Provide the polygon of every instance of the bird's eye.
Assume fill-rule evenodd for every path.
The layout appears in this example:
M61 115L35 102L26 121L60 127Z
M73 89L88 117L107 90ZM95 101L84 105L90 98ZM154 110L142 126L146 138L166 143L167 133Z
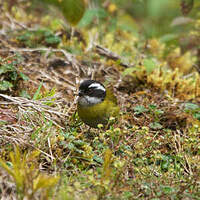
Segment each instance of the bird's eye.
M93 89L91 88L90 89L89 87L88 92L90 95L93 91Z

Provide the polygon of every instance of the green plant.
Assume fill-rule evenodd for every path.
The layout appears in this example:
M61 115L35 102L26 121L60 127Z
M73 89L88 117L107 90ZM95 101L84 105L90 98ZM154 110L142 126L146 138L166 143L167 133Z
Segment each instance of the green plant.
M84 14L85 10L85 4L84 0L61 0L63 1L57 0L44 0L45 3L54 5L56 7L60 10L65 18L71 25L75 25L80 21Z
M37 192L41 190L44 192L40 194L42 199L43 198L48 199L52 194L52 188L57 184L59 180L59 176L50 176L40 172L38 167L38 163L37 163L40 152L38 151L34 151L30 153L23 153L18 149L20 148L16 147L14 152L10 152L10 162L9 166L8 163L4 160L0 158L0 167L4 168L9 175L13 178L15 183L17 192L19 199L23 199L25 198L29 199L33 199L37 196Z
M18 32L17 35L18 35L16 38L19 43L24 46L24 45L32 48L40 46L56 47L61 41L60 37L56 36L51 30L45 29L39 29L35 31L31 31L27 30L23 31L19 34Z
M9 59L4 59L0 57L0 78L1 76L0 85L0 91L7 91L12 90L12 89L17 87L18 82L20 79L26 81L28 80L28 77L23 73L18 70L18 66L22 61L23 60L21 56L17 54L16 55Z
M196 104L192 103L185 103L185 107L184 105L185 109L184 107L185 112L192 114L193 117L199 120L200 120L200 106Z

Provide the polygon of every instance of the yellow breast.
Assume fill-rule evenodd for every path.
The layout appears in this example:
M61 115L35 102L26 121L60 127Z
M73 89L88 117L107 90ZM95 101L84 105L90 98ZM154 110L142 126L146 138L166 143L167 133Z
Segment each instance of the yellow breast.
M119 107L118 107L116 98L108 89L106 95L106 96L103 102L96 104L92 106L83 107L78 104L77 108L79 117L80 117L83 122L92 127L97 127L98 124L106 124L108 119L112 116L114 117L118 115L119 113Z

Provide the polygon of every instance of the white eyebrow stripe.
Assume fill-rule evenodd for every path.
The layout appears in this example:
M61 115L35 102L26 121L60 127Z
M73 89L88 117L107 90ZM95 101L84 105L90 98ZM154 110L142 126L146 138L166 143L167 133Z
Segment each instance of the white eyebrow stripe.
M92 83L89 87L89 88L94 87L97 89L104 91L106 91L106 90L101 84L97 83Z

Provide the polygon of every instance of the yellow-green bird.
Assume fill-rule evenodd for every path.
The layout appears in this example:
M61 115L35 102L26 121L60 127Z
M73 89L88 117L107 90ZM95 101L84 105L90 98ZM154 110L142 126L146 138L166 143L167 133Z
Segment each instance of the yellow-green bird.
M77 108L78 114L82 121L86 124L92 127L96 128L98 124L102 124L105 125L108 123L108 119L111 117L116 117L119 113L119 107L117 104L117 100L113 93L107 88L107 90L104 86L104 85L97 81L93 80L85 80L80 84L78 98L78 104Z

